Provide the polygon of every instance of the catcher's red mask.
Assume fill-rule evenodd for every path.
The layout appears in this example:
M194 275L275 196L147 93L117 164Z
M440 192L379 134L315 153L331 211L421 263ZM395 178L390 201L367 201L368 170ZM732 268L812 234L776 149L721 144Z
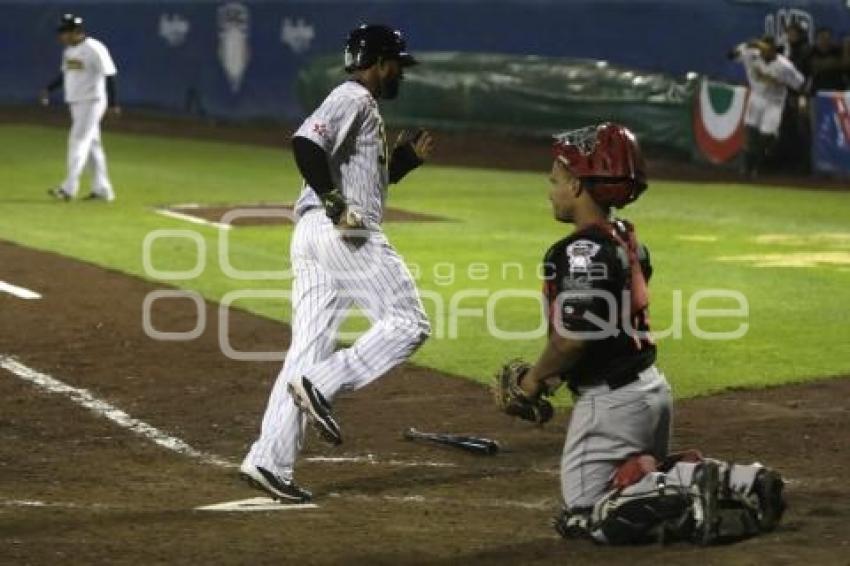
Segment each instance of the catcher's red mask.
M620 208L636 200L647 187L644 159L640 147L634 134L624 126L612 123L605 123L591 126L558 134L554 137L553 151L555 158L565 165L572 175L580 180L596 202L603 206L612 206Z

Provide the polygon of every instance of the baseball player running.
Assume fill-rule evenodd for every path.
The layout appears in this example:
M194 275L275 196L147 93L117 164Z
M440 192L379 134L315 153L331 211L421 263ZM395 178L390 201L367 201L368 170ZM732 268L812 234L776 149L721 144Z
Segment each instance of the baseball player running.
M376 100L396 98L405 67L415 64L400 33L382 25L364 25L349 33L345 51L345 67L351 78L333 90L294 135L293 146L296 163L306 183L295 206L297 220L290 251L293 272L293 340L270 397L259 435L240 467L241 477L279 501L310 501L311 493L297 485L292 477L296 458L303 445L305 419L313 424L322 439L335 446L343 442L340 428L330 403L340 392L361 389L412 355L430 334L430 327L411 274L380 228L388 184L397 182L429 156L434 144L429 133L400 137L391 155L387 148L384 125ZM335 351L335 333L351 306L361 307L373 325L348 348Z
M669 384L655 364L656 348L649 334L647 284L652 272L647 248L639 243L633 224L612 216L611 211L635 201L647 187L644 163L635 135L623 126L608 123L560 134L554 144L550 198L556 220L575 224L575 232L551 246L544 257L545 295L549 308L549 341L535 364L514 360L501 369L496 391L500 408L508 414L541 424L554 415L547 397L564 381L573 394L574 404L561 465L561 484L564 509L556 520L556 528L564 537L583 536L610 545L674 538L686 539L705 544L730 537L740 537L774 529L784 510L781 475L759 465L739 465L704 458L695 450L677 454L669 454L672 403Z
M64 14L57 30L60 43L65 46L60 75L50 82L41 94L42 105L48 105L51 92L62 87L72 118L72 125L68 139L67 176L59 187L50 190L49 194L61 200L68 201L74 198L79 186L79 178L88 162L92 172L92 189L86 199L112 201L115 197L107 170L106 157L101 140L100 123L108 106L114 114L121 114L117 101L116 67L106 46L99 41L86 35L82 18L71 14Z
M766 37L759 40L740 45L730 52L730 57L742 63L745 69L750 87L750 91L744 118L747 134L747 139L744 157L743 171L746 176L753 178L757 176L760 166L775 144L779 132L788 89L799 90L804 82L804 78L787 57L779 53L773 37Z

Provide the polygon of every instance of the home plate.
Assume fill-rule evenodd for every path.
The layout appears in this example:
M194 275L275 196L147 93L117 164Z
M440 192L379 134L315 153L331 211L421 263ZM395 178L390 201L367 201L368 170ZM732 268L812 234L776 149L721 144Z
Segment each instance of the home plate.
M280 503L268 497L256 497L247 499L221 503L210 505L197 507L196 510L209 511L232 512L271 511L282 511L312 509L318 508L318 504L309 503L293 504L287 503Z

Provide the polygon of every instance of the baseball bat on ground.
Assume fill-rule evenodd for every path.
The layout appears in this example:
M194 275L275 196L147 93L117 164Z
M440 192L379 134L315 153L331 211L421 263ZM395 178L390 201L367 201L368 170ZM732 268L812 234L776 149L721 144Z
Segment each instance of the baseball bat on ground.
M500 446L497 441L489 439L462 435L442 433L434 433L418 431L414 428L408 428L404 433L404 438L408 440L419 440L457 448L477 454L488 455L496 455L500 450Z

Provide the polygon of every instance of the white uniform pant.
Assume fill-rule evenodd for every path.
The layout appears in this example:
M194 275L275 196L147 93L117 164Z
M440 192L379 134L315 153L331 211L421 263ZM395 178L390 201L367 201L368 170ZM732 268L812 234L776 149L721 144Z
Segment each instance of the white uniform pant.
M69 107L72 119L72 124L68 139L67 176L61 186L62 191L71 196L76 195L79 187L79 179L87 164L91 167L92 179L92 193L110 200L114 199L114 192L108 176L106 158L102 145L100 123L108 105L104 99L69 103Z
M744 119L745 125L755 129L764 135L777 136L780 128L784 106L784 99L776 100L763 97L757 94L751 93L748 100Z
M292 297L293 316L291 345L272 392L262 423L261 433L246 458L247 463L265 468L284 477L291 477L296 458L303 444L305 417L295 404L287 389L288 382L307 376L329 402L342 391L353 391L366 386L412 355L430 334L430 327L411 275L403 261L380 230L370 231L366 242L358 247L346 242L320 208L306 213L296 224L290 251L294 279ZM355 305L361 308L372 322L371 328L347 348L336 351L336 334L350 307Z

